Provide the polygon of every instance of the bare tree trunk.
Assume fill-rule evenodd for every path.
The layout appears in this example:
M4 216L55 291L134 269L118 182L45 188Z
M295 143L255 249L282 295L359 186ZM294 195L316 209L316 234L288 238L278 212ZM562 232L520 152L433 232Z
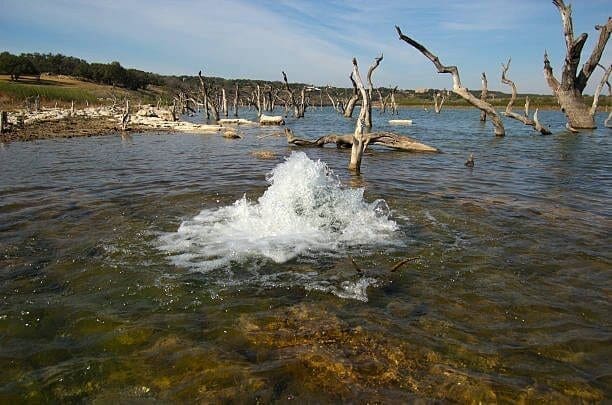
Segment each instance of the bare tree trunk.
M261 95L261 90L259 85L257 85L256 88L256 105L255 103L258 113L258 118L262 116L263 112L262 110Z
M435 113L439 114L441 111L443 105L447 97L447 95L445 92L441 93L437 92L438 93L434 93L433 100L434 98L434 109Z
M395 94L397 90L397 86L396 86L392 89L391 94L391 101L392 115L398 115L398 109L395 98Z
M487 73L483 72L481 77L482 85L481 97L479 98L484 102L486 102L488 94L488 83L487 79L486 74ZM481 111L480 116L480 121L485 123L486 119L486 111L482 110Z
M129 103L129 99L126 98L125 110L122 116L122 129L123 131L127 130L127 127L130 120Z
M343 115L344 117L351 118L356 104L359 99L359 91L357 87L357 85L354 79L353 78L353 73L352 71L349 77L353 86L353 93L352 95L346 104Z
M353 60L353 77L357 85L362 97L362 102L359 116L357 120L355 131L353 135L353 140L351 153L351 157L348 169L359 173L362 159L362 156L367 144L364 138L364 134L365 120L371 113L370 97L364 86L359 73L357 61L354 57ZM371 70L375 69L375 65Z
M233 106L234 112L234 117L238 117L238 106L239 92L238 83L235 83L234 92Z
M217 109L215 105L211 100L208 94L207 88L205 84L203 76L201 71L199 71L198 75L200 82L200 89L204 96L205 104L205 108L207 112L207 118L210 118L210 113L212 113L213 121L219 121L219 114Z
M333 98L329 93L328 89L326 87L326 94L330 101L334 110L337 111L336 102Z
M295 113L296 118L303 118L306 108L306 102L305 97L306 87L303 87L301 91L300 103L296 106L296 115Z
M586 33L581 34L578 38L574 38L573 25L571 11L571 6L565 4L563 0L552 0L554 4L560 12L566 45L566 53L561 82L555 79L546 51L544 55L544 75L549 86L554 93L567 119L567 125L570 130L596 128L594 114L591 114L592 110L585 105L582 94L603 53L612 30L612 18L609 17L606 24L602 26L598 25L594 27L600 31L598 41L588 59L578 73L578 68L583 48L588 37Z
M0 133L4 133L7 129L8 125L8 115L6 111L1 111L0 114Z
M383 114L386 112L386 107L387 97L383 98L382 94L380 91L380 89L378 89L376 90L379 97L380 106L379 107L380 113Z
M608 79L612 70L612 64L607 69L600 65L599 66L605 71L600 82L596 88L593 96L593 100L590 112L591 116L595 117L597 110L600 95L604 85L608 83Z
M226 92L224 88L222 88L222 105L223 115L226 117L228 117L228 103L226 95Z
M291 105L294 109L294 115L296 118L300 118L300 110L295 99L294 95L289 86L286 74L284 71L282 71L283 79L289 98L289 101Z
M396 28L400 39L406 42L418 50L431 61L437 69L439 73L448 73L452 75L453 79L453 92L457 94L473 105L481 110L484 110L491 118L494 128L495 136L505 136L505 130L502 122L495 110L489 103L480 100L471 94L468 89L462 86L460 79L458 68L455 66L444 66L437 57L424 47L424 46L403 34L398 26Z

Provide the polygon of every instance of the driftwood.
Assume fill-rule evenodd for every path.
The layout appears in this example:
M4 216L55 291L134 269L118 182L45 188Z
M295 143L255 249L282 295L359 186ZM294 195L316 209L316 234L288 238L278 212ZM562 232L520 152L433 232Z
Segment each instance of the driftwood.
M282 116L273 116L261 115L259 119L259 123L262 125L285 125L285 122Z
M595 29L599 31L599 38L589 57L578 72L578 68L582 51L588 36L585 32L574 38L571 6L565 4L563 0L553 0L553 4L557 7L561 16L566 47L566 53L561 82L555 77L546 52L544 54L544 75L547 83L555 95L567 119L567 128L582 129L596 128L594 110L588 108L583 99L582 94L591 76L602 56L612 29L612 18L609 17L604 25L595 25Z
M363 140L366 145L379 145L398 150L410 152L421 152L440 153L438 149L419 142L411 138L389 132L371 132L373 133L363 134ZM348 148L353 146L354 134L329 134L312 140L296 137L289 128L285 128L285 133L288 143L294 145L299 146L322 147L327 144L336 144L336 148Z
M511 88L511 98L503 114L508 117L520 121L525 125L533 127L543 135L547 135L551 134L551 131L541 125L537 119L537 112L534 121L528 117L529 110L529 101L528 97L526 98L525 111L525 115L523 116L512 111L513 105L517 97L517 91L515 83L511 80L507 78L506 74L510 67L511 59L509 59L507 64L502 64L502 73L501 80L503 84L508 84Z
M233 119L220 119L218 122L219 125L229 124L233 124L240 125L249 124L253 125L257 123L255 122L240 118L235 118Z
M407 119L396 119L392 120L388 120L389 124L396 125L411 125L413 124L413 120Z
M439 73L448 73L452 75L453 81L453 92L457 94L476 107L485 112L490 116L494 128L495 136L505 136L505 130L502 122L495 110L490 104L477 98L470 93L467 88L463 87L460 80L459 71L456 66L445 66L440 62L439 58L422 45L411 38L403 34L400 28L396 25L396 29L400 39L404 41L419 51L431 61L437 69Z

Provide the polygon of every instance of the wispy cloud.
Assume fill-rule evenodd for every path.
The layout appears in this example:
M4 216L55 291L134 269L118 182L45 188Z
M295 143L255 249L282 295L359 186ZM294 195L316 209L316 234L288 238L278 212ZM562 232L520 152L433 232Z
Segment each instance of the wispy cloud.
M486 70L492 78L498 74L500 61L513 57L513 76L522 90L547 91L541 72L541 56L545 42L550 55L561 63L564 51L558 14L550 3L527 0L468 0L460 2L433 2L429 0L398 1L392 0L355 0L348 2L337 0L260 0L256 2L247 0L174 0L93 1L89 0L5 0L0 18L0 46L15 52L26 51L60 52L99 61L118 60L125 65L168 74L192 74L202 68L210 75L239 78L281 79L280 70L286 70L290 80L319 84L350 85L347 76L351 69L351 57L356 56L364 70L381 51L386 57L374 77L375 84L405 87L449 87L449 78L436 73L428 60L398 39L393 27L397 23L406 32L425 44L446 62L460 65L465 84L471 87L478 87L480 72ZM592 32L592 25L603 21L609 7L606 1L595 0L574 7L576 31L583 29ZM495 88L495 80L490 80L490 85Z

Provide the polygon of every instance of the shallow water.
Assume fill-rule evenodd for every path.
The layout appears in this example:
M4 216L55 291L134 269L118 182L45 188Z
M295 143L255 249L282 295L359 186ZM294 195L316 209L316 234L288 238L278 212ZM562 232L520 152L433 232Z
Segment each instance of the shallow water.
M576 135L563 131L563 117L559 112L540 111L540 119L551 126L555 135L545 137L506 119L507 137L494 138L490 124L482 125L475 110L445 110L439 115L407 108L399 116L415 120L410 128L383 125L390 116L374 116L377 129L392 129L444 150L443 155L411 154L377 149L367 152L359 178L346 171L350 151L332 149L300 149L287 146L277 128L242 128L242 140L227 140L217 135L155 134L13 143L0 147L0 376L0 399L37 401L192 400L247 402L409 401L420 398L456 401L541 401L559 403L610 399L612 382L610 249L612 170L609 128ZM327 111L308 111L304 120L287 120L297 136L316 137L329 132L350 133L354 123ZM265 175L277 168L289 168L270 186ZM275 159L259 160L252 151L273 151ZM463 163L474 152L476 166L469 170ZM390 269L405 258L414 259L393 273ZM309 157L285 159L298 149ZM323 161L334 174L316 164Z

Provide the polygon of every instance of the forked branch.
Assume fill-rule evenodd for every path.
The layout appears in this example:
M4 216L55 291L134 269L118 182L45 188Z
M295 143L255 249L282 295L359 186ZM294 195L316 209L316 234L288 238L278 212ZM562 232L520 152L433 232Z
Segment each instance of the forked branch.
M404 41L419 51L432 62L437 69L439 73L448 73L452 75L453 81L453 92L457 94L474 106L487 113L491 118L492 123L494 127L495 136L505 136L505 130L502 122L495 110L490 104L477 98L469 92L467 88L463 87L461 83L458 68L455 66L444 66L439 59L439 58L418 42L403 34L400 28L396 25L396 29L399 36L399 39Z

